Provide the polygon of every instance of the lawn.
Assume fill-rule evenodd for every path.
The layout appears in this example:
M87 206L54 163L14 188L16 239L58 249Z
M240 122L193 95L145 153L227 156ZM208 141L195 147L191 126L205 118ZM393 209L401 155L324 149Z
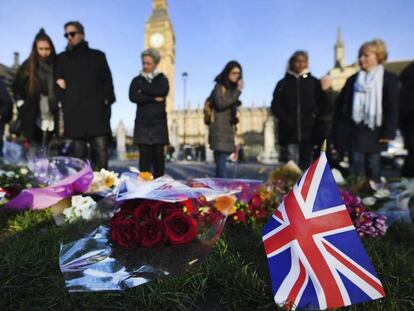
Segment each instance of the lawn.
M68 293L64 286L64 281L58 266L58 256L60 243L66 238L69 231L75 229L68 226L59 228L55 225L50 211L32 212L13 212L0 210L0 310L277 310L273 301L266 259L261 241L260 228L251 228L227 225L221 238L208 258L189 272L178 276L172 276L121 292ZM343 310L414 310L414 225L405 225L399 224L391 227L385 236L378 238L370 238L363 241L375 268L384 285L387 297L370 303L356 305Z

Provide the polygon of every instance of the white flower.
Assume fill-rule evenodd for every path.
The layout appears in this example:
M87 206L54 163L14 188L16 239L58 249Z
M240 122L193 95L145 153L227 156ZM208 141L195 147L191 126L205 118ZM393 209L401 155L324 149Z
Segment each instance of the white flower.
M63 212L68 222L72 222L79 218L81 218L87 220L91 219L96 206L96 202L90 197L86 196L87 197L80 196L82 195L76 195L78 196L73 196L71 202L71 207L65 209Z
M365 197L362 201L363 204L367 206L373 206L376 202L376 198L374 197Z
M30 172L29 171L26 167L22 167L21 169L20 167L20 172L22 175L26 175Z
M5 174L6 176L10 178L10 177L14 177L16 175L15 172L11 171L7 171Z
M378 189L374 195L375 197L379 199L384 198L389 198L391 197L391 193L390 190L386 189L379 189L379 191Z
M87 191L92 192L106 191L111 189L115 187L119 184L120 180L117 173L103 169L100 169L102 170L98 172L94 172L94 177L90 187Z

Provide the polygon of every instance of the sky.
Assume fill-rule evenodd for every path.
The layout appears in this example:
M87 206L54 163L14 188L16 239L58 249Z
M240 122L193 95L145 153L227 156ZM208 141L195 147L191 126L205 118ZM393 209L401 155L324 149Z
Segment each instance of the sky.
M410 60L414 58L414 0L341 0L172 0L168 0L168 8L176 38L175 93L175 108L183 108L183 82L180 74L187 71L187 98L194 108L202 104L213 88L213 80L227 62L234 59L240 62L243 68L245 86L241 98L244 106L255 106L269 105L275 85L284 75L288 58L295 50L302 49L309 51L311 72L318 77L324 76L334 63L334 46L336 39L337 28L341 27L345 44L345 60L347 65L356 61L358 49L363 42L379 37L387 43L390 60ZM28 57L35 34L42 26L51 37L58 52L63 51L66 45L63 29L64 23L70 20L79 20L85 27L86 39L91 47L104 51L112 72L117 102L113 105L111 123L113 131L122 119L131 134L137 107L128 100L128 90L131 79L140 73L140 53L143 49L145 23L151 15L152 0L36 0L0 0L0 64L12 65L14 51L20 52L22 61Z

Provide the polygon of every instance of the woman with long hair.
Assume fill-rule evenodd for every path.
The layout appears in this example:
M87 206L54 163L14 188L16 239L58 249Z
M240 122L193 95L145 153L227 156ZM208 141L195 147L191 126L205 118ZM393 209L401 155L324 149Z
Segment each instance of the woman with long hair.
M14 96L17 102L18 114L20 121L20 134L30 143L41 144L44 146L51 141L52 134L56 128L55 122L57 109L57 103L55 95L54 68L55 68L56 52L52 41L42 28L37 34L33 43L30 55L26 61L21 65L19 69L13 85L13 90Z
M214 157L216 165L215 173L215 177L226 178L227 174L226 162L229 155L235 151L235 144L236 124L238 123L237 114L237 107L241 105L239 98L241 94L243 87L242 66L236 61L229 61L222 71L215 79L216 84L212 93L211 98L214 110L214 117L209 127L209 141L210 147L214 152Z

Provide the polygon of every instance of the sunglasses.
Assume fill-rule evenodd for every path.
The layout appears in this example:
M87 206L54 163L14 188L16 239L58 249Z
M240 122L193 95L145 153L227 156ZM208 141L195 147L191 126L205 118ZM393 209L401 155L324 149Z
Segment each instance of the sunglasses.
M64 34L64 37L67 38L76 36L79 32L73 31L74 32L69 32Z

